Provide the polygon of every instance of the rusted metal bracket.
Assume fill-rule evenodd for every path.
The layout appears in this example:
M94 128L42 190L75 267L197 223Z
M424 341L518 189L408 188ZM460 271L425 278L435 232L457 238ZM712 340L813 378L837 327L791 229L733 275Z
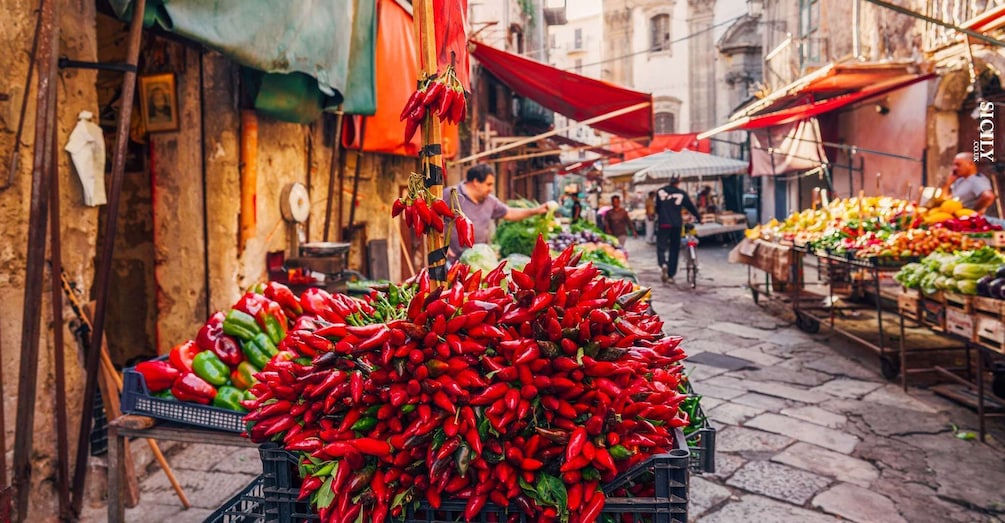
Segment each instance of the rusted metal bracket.
M92 62L71 60L65 57L60 57L58 61L58 67L61 69L71 68L90 69L121 72L129 72L136 73L138 70L137 65L127 63L113 62Z

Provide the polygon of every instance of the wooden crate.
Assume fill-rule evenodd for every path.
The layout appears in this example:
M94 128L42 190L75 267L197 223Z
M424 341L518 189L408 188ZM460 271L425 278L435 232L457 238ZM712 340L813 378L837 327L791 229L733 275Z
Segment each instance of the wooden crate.
M898 310L901 315L916 321L919 319L920 305L920 300L918 296L905 293L898 294Z
M961 312L959 309L947 308L945 316L946 318L946 332L960 337L970 341L976 341L975 336L975 318L972 314Z
M1001 316L1005 311L1005 300L1002 300L978 296L974 296L972 302L973 311L986 313L992 316Z
M745 224L747 223L747 219L746 215L742 214L732 213L722 213L717 215L716 216L715 221L723 225L730 225Z
M979 313L974 316L975 320L975 340L982 345L992 350L1005 354L1005 323L1003 323L1001 315L995 316Z
M715 223L716 221L716 215L712 213L704 213L702 214L701 215L701 222L705 224L710 223Z
M945 292L944 296L946 308L956 310L968 314L972 312L972 306L973 296L949 292Z
M923 324L927 325L934 330L945 331L946 325L946 308L944 304L934 300L925 298L921 300L921 320Z

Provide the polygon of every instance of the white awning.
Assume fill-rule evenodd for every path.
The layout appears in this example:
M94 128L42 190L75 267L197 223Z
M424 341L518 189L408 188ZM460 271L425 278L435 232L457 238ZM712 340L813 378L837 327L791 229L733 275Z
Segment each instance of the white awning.
M677 176L683 179L738 174L745 174L748 170L748 162L695 151L685 150L678 152L668 151L605 167L603 173L605 178L613 178L631 175L635 184L668 180L672 177Z

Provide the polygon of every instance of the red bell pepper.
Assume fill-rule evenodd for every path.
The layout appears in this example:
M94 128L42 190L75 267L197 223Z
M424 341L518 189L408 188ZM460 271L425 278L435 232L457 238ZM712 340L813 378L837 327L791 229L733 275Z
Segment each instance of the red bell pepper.
M218 311L213 314L199 330L195 340L196 344L202 350L213 350L213 346L218 338L223 335L223 322L226 316L223 312Z
M135 366L135 370L143 376L148 389L152 393L159 392L170 388L181 373L172 364L167 361L161 360L155 360L141 362Z
M169 354L169 361L176 369L182 373L191 373L193 360L195 356L202 351L194 341L190 340L173 347Z
M217 391L214 387L193 373L186 373L174 382L171 391L178 400L202 404L209 404L216 395Z

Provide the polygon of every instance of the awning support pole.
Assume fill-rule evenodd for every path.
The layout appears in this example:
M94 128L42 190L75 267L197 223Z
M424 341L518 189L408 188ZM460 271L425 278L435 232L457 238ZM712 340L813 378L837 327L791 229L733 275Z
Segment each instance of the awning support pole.
M116 135L104 235L96 269L94 290L96 302L90 351L86 356L86 381L82 402L82 413L78 436L72 491L74 512L79 514L83 499L89 452L89 436L92 420L94 399L97 388L98 370L107 309L109 283L117 229L120 204L132 112L134 103L137 75L135 71L128 71L124 73L121 96L122 104L117 120ZM134 65L138 62L146 0L136 0L133 7L126 58L127 63Z
M576 128L590 125L645 108L651 105L650 101L641 103L626 107L601 115L561 128L556 129L501 146L495 149L484 151L458 160L450 163L451 166L462 165L487 156L511 149Z
M332 215L332 209L334 197L335 183L335 177L338 171L337 167L340 161L340 158L343 153L341 149L341 134L344 114L340 105L336 114L335 131L334 144L333 142L330 160L324 225L322 241L327 242L332 241L329 235Z

